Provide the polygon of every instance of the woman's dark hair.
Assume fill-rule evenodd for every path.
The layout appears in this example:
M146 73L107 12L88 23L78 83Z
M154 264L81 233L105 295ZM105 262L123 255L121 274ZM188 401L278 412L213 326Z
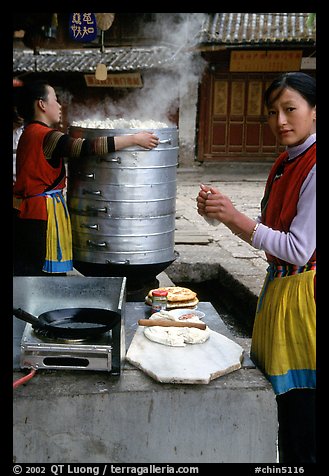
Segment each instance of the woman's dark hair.
M18 114L24 118L25 122L31 122L34 118L34 104L35 100L41 99L46 100L48 96L48 91L46 87L50 85L45 81L41 80L37 80L29 83L25 83L18 92L16 105Z
M15 106L13 108L13 124L18 125L22 125L22 119L19 115Z
M270 108L274 101L277 100L282 93L286 88L292 89L298 92L308 103L311 107L315 107L316 103L316 80L311 76L305 73L299 72L287 72L289 73L284 73L277 77L273 81L265 92L264 99L265 104L267 108ZM276 90L276 94L271 99L272 93Z

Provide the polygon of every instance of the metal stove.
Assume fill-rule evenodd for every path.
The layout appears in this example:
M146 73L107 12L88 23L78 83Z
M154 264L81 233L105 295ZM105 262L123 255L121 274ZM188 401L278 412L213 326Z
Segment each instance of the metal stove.
M83 370L106 371L114 375L120 375L125 355L125 326L126 278L77 278L73 277L59 278L32 278L14 277L14 296L18 305L38 315L45 310L58 307L59 302L65 307L72 303L72 298L77 306L102 304L106 308L110 308L120 314L121 320L109 331L96 337L91 337L87 339L64 339L49 337L41 334L34 330L31 324L26 323L20 342L20 368L71 370ZM37 310L31 304L31 295L38 304ZM56 300L57 306L53 305Z
M58 339L51 339L37 334L33 329L31 323L26 325L21 341L21 353L20 362L21 368L48 369L86 370L107 371L115 375L120 374L120 367L115 357L116 353L115 348L116 344L112 336L112 330L105 333L100 337L86 340Z

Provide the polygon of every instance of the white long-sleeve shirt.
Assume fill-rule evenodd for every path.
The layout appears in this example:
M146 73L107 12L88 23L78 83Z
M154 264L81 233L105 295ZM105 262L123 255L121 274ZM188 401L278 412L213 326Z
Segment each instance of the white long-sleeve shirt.
M16 152L19 139L23 131L24 126L20 126L15 129L13 129L13 182L17 181L16 180Z

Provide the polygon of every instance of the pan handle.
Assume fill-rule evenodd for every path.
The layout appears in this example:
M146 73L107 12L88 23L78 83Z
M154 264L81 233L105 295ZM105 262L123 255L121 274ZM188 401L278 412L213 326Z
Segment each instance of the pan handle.
M44 324L41 323L37 317L25 311L20 308L13 308L13 315L19 319L34 325L34 326L38 326L38 328L44 328Z

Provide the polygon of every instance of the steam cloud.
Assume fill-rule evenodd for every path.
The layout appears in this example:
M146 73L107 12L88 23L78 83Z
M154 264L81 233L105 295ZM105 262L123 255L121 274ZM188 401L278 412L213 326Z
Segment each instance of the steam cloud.
M168 46L173 52L174 63L169 61L167 67L161 66L161 70L154 71L150 70L143 74L144 85L142 89L133 90L116 102L112 98L106 97L97 107L97 111L93 114L90 107L87 103L77 105L72 103L68 109L68 118L70 122L88 119L95 120L102 120L108 118L118 118L161 121L171 125L168 118L175 113L179 104L179 98L187 94L191 83L200 82L206 63L199 54L191 50L197 43L198 34L206 17L204 13L177 13L173 14L163 13L157 13L155 22L148 24L144 27L144 35L158 39L157 46Z

